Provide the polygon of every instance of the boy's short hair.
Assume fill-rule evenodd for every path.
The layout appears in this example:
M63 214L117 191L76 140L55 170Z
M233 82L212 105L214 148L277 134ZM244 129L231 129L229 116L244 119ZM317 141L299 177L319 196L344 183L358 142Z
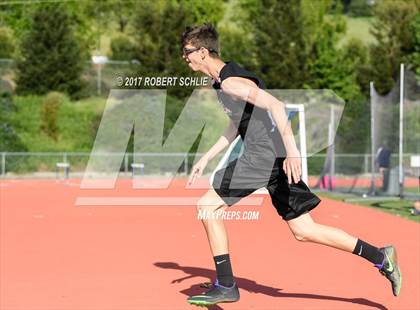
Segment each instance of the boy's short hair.
M219 51L219 47L218 34L216 30L210 23L205 23L201 26L197 26L187 27L183 33L181 37L181 44L182 48L189 43L196 47L203 47L207 49L212 57L218 56Z

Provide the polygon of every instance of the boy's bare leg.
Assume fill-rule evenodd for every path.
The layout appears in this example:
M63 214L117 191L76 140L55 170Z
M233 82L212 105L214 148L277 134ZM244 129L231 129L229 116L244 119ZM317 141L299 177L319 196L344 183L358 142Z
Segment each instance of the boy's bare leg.
M221 217L222 212L226 210L227 206L221 198L217 194L213 189L210 189L199 201L197 205L198 215L210 216L208 219L204 218L202 222L205 229L211 250L213 256L228 254L229 251L228 246L228 238L226 229L224 221ZM217 218L211 218L212 213L216 213L219 212L220 216Z
M344 231L340 229L316 223L313 220L309 213L307 213L302 215L297 218L287 221L290 229L294 235L297 240L302 241L308 241L325 245L349 252L352 252L355 248L358 239L350 235Z
M228 206L225 203L213 189L210 189L199 201L197 205L198 215L202 217L201 219L205 229L213 257L217 276L217 283L226 287L231 287L235 283L234 281L229 252L228 238L226 229L222 215Z
M197 207L199 216L205 216L202 220L213 256L217 275L217 279L213 286L206 292L201 294L188 297L188 302L195 305L204 306L214 305L220 302L234 302L239 300L240 296L238 288L234 280L232 270L229 253L227 231L221 216L227 207L223 200L219 197L215 191L211 189L199 200ZM212 217L213 214L220 216Z
M352 236L340 229L319 224L314 222L309 214L307 213L287 222L296 239L300 241L308 241L325 245L349 252L362 257L373 263L379 270L391 283L392 289L394 296L399 296L402 283L402 278L398 263L396 250L394 246L389 246L381 248L377 248L362 240L356 238Z

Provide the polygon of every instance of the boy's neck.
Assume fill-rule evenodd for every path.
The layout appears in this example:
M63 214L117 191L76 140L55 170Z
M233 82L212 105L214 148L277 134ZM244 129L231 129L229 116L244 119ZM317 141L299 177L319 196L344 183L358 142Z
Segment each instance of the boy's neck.
M220 82L220 76L219 76L221 69L227 64L218 58L213 58L215 59L211 59L204 73L211 77L213 79Z

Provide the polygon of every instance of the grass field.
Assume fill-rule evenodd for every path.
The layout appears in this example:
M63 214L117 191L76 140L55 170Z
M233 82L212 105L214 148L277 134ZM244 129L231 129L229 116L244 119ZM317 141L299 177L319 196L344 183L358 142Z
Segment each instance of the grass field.
M378 210L396 215L400 217L408 219L416 222L420 222L420 216L415 216L411 215L410 209L413 208L413 201L404 199L400 199L396 198L395 200L385 199L378 198L377 200L370 199L368 200L363 200L358 196L351 194L334 193L326 192L316 192L319 196L328 198L340 201L352 201L351 203L364 206Z
M94 122L102 113L105 105L106 100L101 98L94 97L75 102L67 101L63 102L58 110L57 122L59 133L57 141L46 135L41 129L41 103L44 97L40 96L15 96L14 101L17 107L17 112L12 114L11 118L11 122L21 140L30 152L75 151L89 151L92 147L96 134L96 130Z
M347 23L347 27L345 36L340 40L340 45L344 44L351 39L358 39L362 41L366 45L368 45L375 42L375 38L373 36L370 32L370 28L372 24L373 18L357 17L359 18L350 17L346 16L345 19Z

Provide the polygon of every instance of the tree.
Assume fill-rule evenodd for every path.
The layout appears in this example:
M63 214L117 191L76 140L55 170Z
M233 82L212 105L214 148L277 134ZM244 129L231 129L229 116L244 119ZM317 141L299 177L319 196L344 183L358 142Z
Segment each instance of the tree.
M33 16L40 6L44 6L46 4L40 2L52 2L50 1L16 1L0 0L0 27L7 27L11 29L15 38L18 42L23 40L27 34L31 31ZM94 3L93 1L66 1L61 3L61 6L65 7L68 14L74 25L78 25L75 28L75 34L80 45L85 49L89 49L93 41L92 20L88 14L87 8L89 3ZM95 3L100 3L96 0Z
M16 48L16 43L13 36L13 33L10 28L6 27L0 27L0 58L12 58Z
M132 17L136 2L135 1L119 0L111 0L110 3L110 7L113 15L118 24L118 28L121 33L124 33L129 22L132 18Z
M83 70L86 57L75 34L75 29L76 25L70 16L65 5L55 3L53 4L46 4L38 6L33 16L31 29L25 38L22 44L21 51L22 57L18 60L17 69L17 92L21 94L44 94L51 90L55 90L66 93L73 97L77 97L83 86L81 75Z
M155 1L142 1L137 4L134 19L134 30L132 35L136 44L133 58L138 59L140 63L138 75L147 76L165 75L170 76L182 76L191 75L191 72L182 57L180 39L181 35L187 26L196 25L206 22L210 22L215 25L223 14L223 6L221 0L215 1L207 0L199 1L177 0L167 1L163 0ZM173 95L179 98L184 97L192 91L184 87L175 87L168 89L169 94Z
M197 75L190 70L182 57L182 47L180 41L181 35L187 26L198 25L209 22L216 26L224 12L224 4L222 0L204 0L200 1L180 0L158 0L154 1L141 1L137 2L133 12L133 27L127 28L127 36L118 36L113 44L113 52L122 57L130 57L140 62L136 76L172 76L176 77ZM193 88L175 86L167 89L167 102L165 116L164 138L168 134L185 104L184 98L190 95ZM121 44L124 40L134 44L127 48L121 48Z
M115 60L130 61L134 59L135 58L135 54L136 44L133 39L129 36L124 34L120 34L111 39L113 40L111 42L111 47L112 59Z
M301 9L301 0L291 1L263 0L265 1L257 2L253 22L255 42L257 47L256 56L260 74L262 78L266 83L269 88L301 88L306 80L306 72L307 58L304 37L303 19Z
M323 31L318 36L316 42L314 42L308 63L308 78L305 86L309 88L320 89L331 89L347 102L355 98L360 94L360 90L356 80L356 76L355 64L359 56L352 55L348 45L342 49L337 49L338 33L334 24L324 23ZM350 55L355 57L349 57Z
M385 1L379 2L374 11L376 18L372 28L372 34L376 39L377 43L370 46L370 62L369 75L375 84L375 87L380 94L385 94L389 92L399 77L399 71L400 63L407 59L407 56L415 53L415 37L416 33L413 30L412 25L420 8L420 1L416 0L409 0L405 1Z
M0 96L0 111L3 111L0 114L0 152L18 152L27 150L19 137L12 126L11 121L10 123L11 116L16 110L16 106L14 105L12 96L8 93L2 93Z
M222 58L227 61L231 60L245 67L250 68L257 68L255 56L255 52L256 50L252 33L248 32L238 25L236 24L223 24L218 26L219 35L220 41L220 54Z
M4 1L0 1L0 26L5 27L10 27L13 31L14 34L19 40L23 35L30 27L30 17L27 11L30 11L31 7L22 3L17 3L6 1L2 0Z
M340 97L345 100L345 105L342 118L339 125L336 140L336 145L337 151L344 152L364 152L366 147L369 117L366 99L362 94L357 81L358 75L358 68L367 61L366 49L359 40L351 40L346 45L341 48L336 47L339 37L343 30L341 25L330 22L324 22L313 44L308 67L309 77L305 87L317 89L331 89Z
M372 16L373 4L374 6L373 1L363 0L352 0L349 4L348 9L348 13L350 16L361 17Z
M309 1L303 1L305 21L305 40L309 50L308 71L308 78L305 86L309 88L324 89L331 89L340 97L345 100L346 105L338 128L336 140L336 150L340 152L364 152L366 148L369 119L369 111L366 98L362 93L359 85L360 69L367 61L367 53L366 48L361 41L355 39L348 41L346 45L340 47L338 43L346 28L346 24L341 13L340 3L332 2L335 7L331 9L331 1ZM326 12L330 13L327 17Z
M316 44L318 38L322 33L325 27L326 17L327 12L332 8L331 0L320 0L316 1L308 0L302 0L301 7L302 15L303 19L304 37L306 49L306 53L310 54L314 44ZM335 24L339 24L336 21L336 15L333 10L330 15L332 18ZM336 7L335 10L339 10ZM339 29L338 27L335 28Z
M420 13L417 13L415 18L410 25L411 32L413 35L413 52L407 55L405 60L404 60L408 65L408 69L412 70L415 72L418 83L420 83Z

